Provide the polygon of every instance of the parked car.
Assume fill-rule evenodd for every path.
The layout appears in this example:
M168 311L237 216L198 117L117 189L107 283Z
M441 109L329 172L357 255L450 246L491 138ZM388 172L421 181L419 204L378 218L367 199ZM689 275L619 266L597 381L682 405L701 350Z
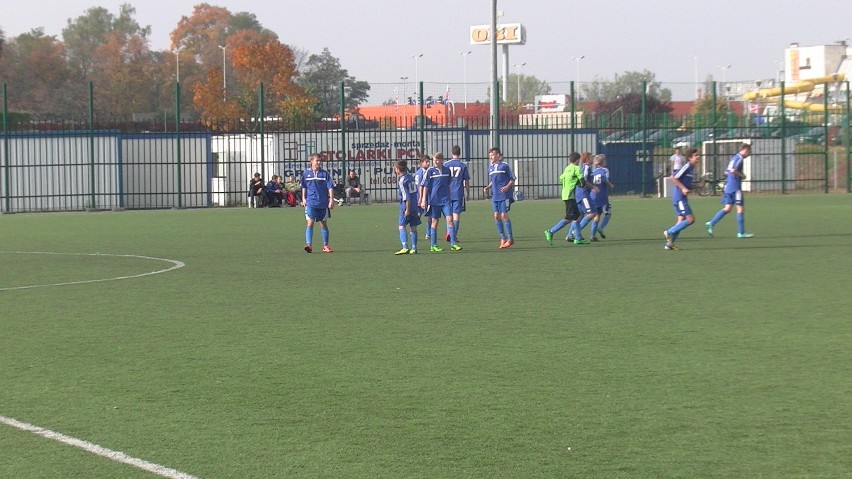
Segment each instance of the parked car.
M818 126L810 129L808 131L790 136L790 138L795 140L796 143L811 144L825 144L826 138L826 127Z
M600 141L603 142L622 141L629 137L632 133L628 130L616 130L618 131L610 132L603 136Z

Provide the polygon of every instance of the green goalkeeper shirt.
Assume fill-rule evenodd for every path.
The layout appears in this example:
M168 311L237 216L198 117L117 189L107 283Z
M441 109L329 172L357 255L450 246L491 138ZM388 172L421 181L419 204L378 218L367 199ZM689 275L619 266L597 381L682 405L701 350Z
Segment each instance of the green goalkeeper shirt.
M567 200L575 198L575 187L582 182L582 172L579 166L573 163L569 163L559 178L559 181L562 187L562 191L561 196L562 200Z

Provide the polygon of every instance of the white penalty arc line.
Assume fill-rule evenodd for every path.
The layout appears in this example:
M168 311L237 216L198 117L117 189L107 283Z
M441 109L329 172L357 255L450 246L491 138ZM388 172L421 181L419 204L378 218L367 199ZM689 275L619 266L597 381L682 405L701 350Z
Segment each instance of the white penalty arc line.
M46 252L5 251L0 251L0 254L27 254L60 255L93 256L119 257L134 258L166 262L173 264L170 268L133 275L121 276L116 277L55 283L9 287L0 288L0 291L4 291L28 289L47 287L72 285L124 280L165 273L184 267L185 263L176 260L138 255L130 255L99 253L68 253Z
M71 437L8 417L0 415L0 422L9 426L69 445L80 448L88 452L117 462L124 463L166 478L175 479L199 479L195 476L140 459L132 457L122 452L111 450L90 442Z

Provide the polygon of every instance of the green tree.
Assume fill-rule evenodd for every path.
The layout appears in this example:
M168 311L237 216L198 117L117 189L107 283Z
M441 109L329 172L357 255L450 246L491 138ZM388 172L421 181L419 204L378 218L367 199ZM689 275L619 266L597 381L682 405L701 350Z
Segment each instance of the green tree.
M626 98L632 94L642 95L642 82L646 82L648 96L653 97L664 103L671 101L672 93L670 89L661 87L661 83L655 80L655 73L645 70L641 72L628 71L620 75L616 74L612 81L606 81L597 77L589 84L585 84L580 87L581 96L583 101L594 102L610 102L620 98Z
M312 54L305 63L298 81L299 85L311 96L316 99L315 112L321 116L332 116L339 112L340 97L339 86L341 82L345 82L345 108L348 110L356 107L367 100L370 87L369 83L364 81L358 81L353 77L349 75L347 70L342 67L338 58L334 57L326 47L320 55Z
M551 86L547 82L538 79L534 76L510 74L508 78L508 98L510 103L518 102L522 104L534 102L536 96L550 94L552 90Z
M66 26L61 33L65 46L70 67L84 79L90 78L95 71L93 65L95 53L97 49L118 38L125 42L129 42L132 37L136 36L147 45L151 30L150 26L141 27L133 17L136 12L135 8L128 4L122 4L119 8L119 12L117 16L102 7L93 7L87 10L85 14L73 20L69 19Z

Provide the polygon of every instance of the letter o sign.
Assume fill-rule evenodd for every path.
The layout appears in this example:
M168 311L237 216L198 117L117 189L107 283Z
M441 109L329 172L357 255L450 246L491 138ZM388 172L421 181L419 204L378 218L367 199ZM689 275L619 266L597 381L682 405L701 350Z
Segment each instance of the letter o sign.
M480 29L473 29L471 32L471 38L473 42L483 42L488 41L488 29L478 28Z

